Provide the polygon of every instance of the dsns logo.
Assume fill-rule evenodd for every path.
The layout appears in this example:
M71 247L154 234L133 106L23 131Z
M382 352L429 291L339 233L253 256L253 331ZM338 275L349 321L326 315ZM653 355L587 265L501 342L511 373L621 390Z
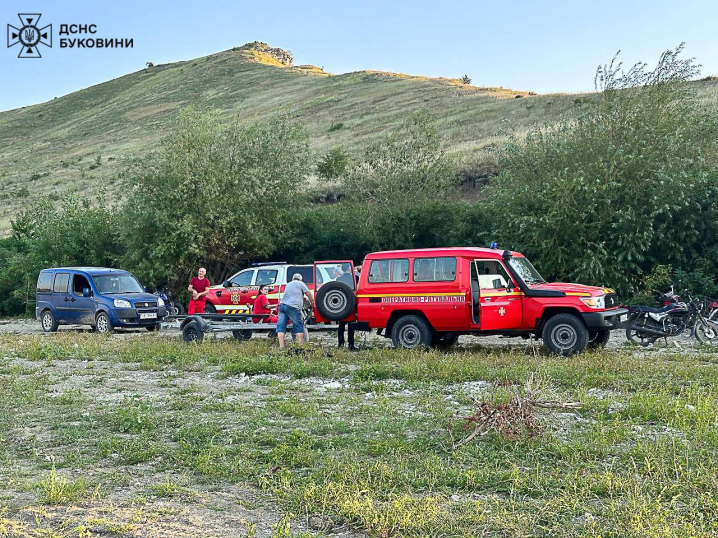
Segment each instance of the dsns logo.
M42 58L38 47L41 45L52 47L52 24L48 25L42 28L38 28L38 26L41 14L17 14L22 24L21 28L17 28L9 24L7 26L7 32L8 48L20 44L19 58Z

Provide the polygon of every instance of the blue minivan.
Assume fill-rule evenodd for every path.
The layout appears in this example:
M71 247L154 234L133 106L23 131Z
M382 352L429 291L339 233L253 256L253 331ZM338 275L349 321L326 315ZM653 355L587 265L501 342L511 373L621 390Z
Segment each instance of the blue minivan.
M89 325L99 333L110 333L115 328L145 328L151 332L159 327L159 323L166 315L165 306L161 298L146 292L131 273L119 269L84 267L43 269L38 276L36 292L36 317L41 323L44 332L55 332L60 324L74 324Z

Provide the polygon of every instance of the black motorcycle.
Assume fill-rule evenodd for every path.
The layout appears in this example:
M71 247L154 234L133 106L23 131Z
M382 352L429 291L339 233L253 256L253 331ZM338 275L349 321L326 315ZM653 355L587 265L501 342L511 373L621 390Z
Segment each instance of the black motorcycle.
M658 301L664 306L657 308L645 306L629 306L629 320L626 330L627 339L644 347L652 344L659 338L675 337L681 335L687 328L701 342L705 343L718 344L718 324L703 315L704 305L703 301L693 298L689 294L689 302L683 302L671 287L662 294Z

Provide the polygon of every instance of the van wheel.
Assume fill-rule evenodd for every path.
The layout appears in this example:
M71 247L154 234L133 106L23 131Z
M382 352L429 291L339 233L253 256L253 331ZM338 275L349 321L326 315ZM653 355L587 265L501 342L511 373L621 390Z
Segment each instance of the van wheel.
M232 333L235 339L240 340L248 340L252 337L253 331L250 329L246 329L244 330L233 330Z
M44 332L56 332L58 328L58 323L53 314L51 310L45 310L41 317L41 322L42 328Z
M547 321L542 333L544 344L550 353L566 356L584 351L587 346L589 337L588 330L580 319L574 315L570 314L557 314Z
M112 333L114 329L111 323L109 316L105 312L101 312L97 314L95 322L95 326L97 333L102 334L108 334Z
M431 327L428 322L419 316L412 315L408 315L402 317L396 321L392 329L392 342L395 348L399 348L412 349L424 347L428 347L431 345L433 336Z
M333 281L322 285L316 294L315 299L315 307L321 316L328 320L335 321L340 321L346 318L355 311L356 303L356 297L352 289L344 283Z
M595 331L590 331L589 336L589 340L588 347L592 349L597 349L602 348L606 346L610 338L611 333L610 330L599 330Z
M193 342L200 342L204 339L204 334L200 328L199 324L195 320L186 325L182 330L182 336L184 341L188 343Z

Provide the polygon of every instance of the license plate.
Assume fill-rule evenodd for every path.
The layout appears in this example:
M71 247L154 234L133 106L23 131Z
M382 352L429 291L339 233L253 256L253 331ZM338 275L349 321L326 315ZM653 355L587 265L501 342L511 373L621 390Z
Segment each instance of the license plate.
M140 313L140 319L155 319L157 318L157 314L155 313Z
M628 314L623 314L619 316L619 322L624 322L628 320Z

